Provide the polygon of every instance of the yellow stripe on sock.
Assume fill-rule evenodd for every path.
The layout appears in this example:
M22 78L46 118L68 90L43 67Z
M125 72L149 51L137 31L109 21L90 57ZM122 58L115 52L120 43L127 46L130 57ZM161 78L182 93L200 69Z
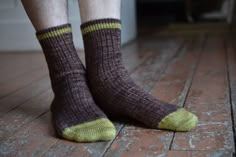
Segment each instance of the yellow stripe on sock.
M116 23L112 22L114 23L104 23L96 24L88 26L87 27L82 29L82 34L84 35L88 33L104 29L121 29L121 25L120 23Z
M44 33L44 34L37 35L38 40L41 40L54 37L59 36L63 34L72 32L72 28L70 27L66 27L68 28L64 28L57 30L53 31Z

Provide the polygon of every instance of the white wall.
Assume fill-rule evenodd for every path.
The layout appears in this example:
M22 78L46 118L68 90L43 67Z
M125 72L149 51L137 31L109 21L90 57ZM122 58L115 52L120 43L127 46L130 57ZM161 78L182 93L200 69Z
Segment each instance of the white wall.
M39 50L41 49L35 37L35 31L30 22L24 10L20 0L0 0L0 52L7 51L16 51L35 50ZM136 37L136 17L135 4L135 0L122 0L121 18L122 20L122 43L126 43L132 40ZM82 39L80 29L80 19L78 7L77 0L69 0L69 19L72 24L74 40L76 48L83 48Z

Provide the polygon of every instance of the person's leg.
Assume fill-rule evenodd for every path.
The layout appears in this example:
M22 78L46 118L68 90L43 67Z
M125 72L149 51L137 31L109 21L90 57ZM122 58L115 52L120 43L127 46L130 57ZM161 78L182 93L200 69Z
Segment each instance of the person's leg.
M99 19L109 18L120 19L120 0L83 0L79 0L80 13L81 17L81 22L83 23L94 20Z
M61 25L66 24L68 23L67 6L67 0L22 0L23 5L34 27L37 31Z
M48 65L52 88L55 96L51 106L52 116L53 123L57 133L59 136L69 140L80 142L88 142L113 139L115 135L115 129L112 123L108 120L106 116L96 105L92 97L87 84L85 70L79 58L74 46L72 38L72 29L67 19L67 0L22 0L23 4L28 15L37 31L36 35L43 49L46 60Z
M197 117L191 113L182 108L180 109L175 105L165 103L156 99L140 88L132 81L124 67L122 62L121 51L121 33L120 12L120 0L81 0L79 1L82 18L82 23L81 28L83 36L85 49L87 74L89 82L90 89L97 103L105 112L107 114L111 116L127 116L143 123L150 127L155 128L166 129L178 131L188 131L194 128L197 122Z

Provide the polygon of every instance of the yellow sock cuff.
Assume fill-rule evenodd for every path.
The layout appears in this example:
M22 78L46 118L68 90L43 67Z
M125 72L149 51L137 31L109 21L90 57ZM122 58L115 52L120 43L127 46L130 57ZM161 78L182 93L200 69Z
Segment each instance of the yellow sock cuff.
M51 28L41 31L37 32L36 37L37 35L38 40L41 40L55 37L60 36L66 33L70 33L72 32L72 28L71 28L70 24L66 24L61 26Z
M115 19L100 19L102 20L97 20L91 21L81 25L81 30L83 35L85 35L85 34L101 30L106 29L121 29L121 24L119 20Z

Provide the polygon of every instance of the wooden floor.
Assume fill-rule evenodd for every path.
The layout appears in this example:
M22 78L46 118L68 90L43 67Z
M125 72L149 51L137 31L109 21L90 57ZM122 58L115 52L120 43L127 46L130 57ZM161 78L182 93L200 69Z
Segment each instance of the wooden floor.
M235 149L235 143L236 99L236 40L232 39L227 33L195 33L175 34L165 34L159 35L154 33L148 36L144 36L133 42L123 47L123 54L124 62L131 76L137 83L154 96L164 101L177 104L179 106L183 106L194 113L199 117L199 123L197 129L187 133L179 133L149 129L132 122L115 122L117 130L117 135L115 139L108 142L86 143L80 144L56 138L54 131L51 125L49 107L53 98L53 94L50 85L47 67L42 53L0 53L0 157L34 157L38 156L49 157L166 157L230 157L234 155ZM84 54L80 52L80 56L84 61Z

